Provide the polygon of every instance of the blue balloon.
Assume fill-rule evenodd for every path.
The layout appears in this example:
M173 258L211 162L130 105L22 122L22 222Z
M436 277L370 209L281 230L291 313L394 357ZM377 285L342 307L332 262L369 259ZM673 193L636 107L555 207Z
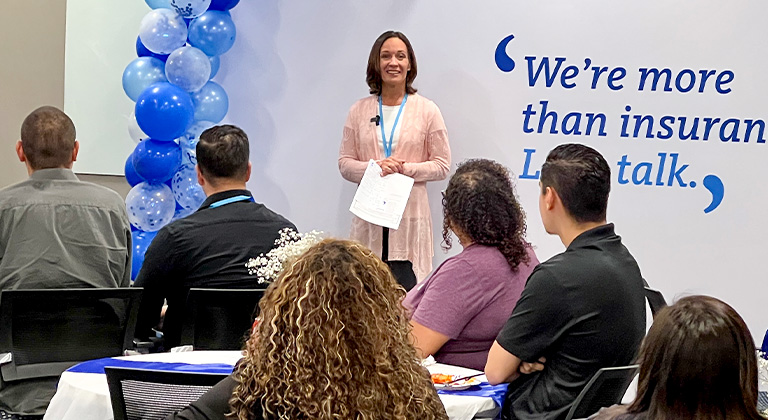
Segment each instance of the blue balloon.
M171 178L178 169L181 163L181 148L174 142L165 142L148 139L139 143L136 147L133 153L133 165L136 172L141 178L150 183L161 183Z
M131 279L135 280L143 264L146 251L154 238L157 234L157 232L147 232L139 230L132 231L132 264Z
M198 209L206 198L204 191L197 181L197 173L194 166L183 166L173 175L173 184L172 188L176 201L183 207L189 209Z
M165 65L161 60L151 57L140 57L135 59L125 67L122 77L122 85L125 92L131 100L136 101L143 90L155 83L159 82L166 81Z
M213 56L210 56L209 58L211 65L211 73L209 79L211 79L216 76L219 70L220 66L220 57L217 55Z
M195 106L189 94L179 87L167 82L160 82L147 87L139 96L135 106L135 114L138 125L150 138L162 141L171 141L184 134L193 121Z
M225 11L209 10L190 22L188 34L189 34L189 40L192 45L200 49L209 56L220 55L229 50L235 42L236 34L236 29L229 13Z
M171 5L170 4L170 0L144 0L151 9L172 9Z
M168 59L168 55L156 54L151 51L147 49L141 41L140 37L137 36L136 46L136 50L137 56L142 57L153 57L158 59L164 62Z
M191 92L199 90L209 80L211 71L211 62L206 54L194 47L188 46L184 46L172 52L169 56L165 66L165 75L169 82L180 87L186 91Z
M133 187L127 195L125 200L128 216L130 223L139 229L148 232L155 232L161 229L165 225L170 222L174 214L175 206L175 201L171 190L166 184L150 184L145 181Z
M132 187L144 181L141 177L137 174L133 165L133 154L128 156L125 164L124 169L126 180L131 187Z
M240 0L212 0L208 10L219 10L223 11L232 9L234 7L238 4Z
M139 30L139 36L142 43L146 48L155 53L160 54L169 54L186 43L188 30L186 24L181 16L173 10L163 9L156 9L151 11L142 19Z
M209 81L198 91L192 94L194 106L194 120L199 121L209 121L214 123L218 123L225 117L228 110L228 97L225 90L220 85L213 81Z
M184 18L194 18L199 16L209 9L211 0L170 0L170 4L172 8Z

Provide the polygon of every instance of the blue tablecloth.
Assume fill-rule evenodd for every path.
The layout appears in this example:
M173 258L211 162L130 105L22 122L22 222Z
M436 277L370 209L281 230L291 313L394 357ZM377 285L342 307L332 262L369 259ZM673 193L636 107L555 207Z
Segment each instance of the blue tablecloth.
M488 383L482 383L477 386L473 386L468 389L459 391L453 390L438 390L438 394L460 395L467 396L471 396L488 397L492 398L498 407L502 407L507 389L509 384L505 383L497 385L491 385Z
M67 372L89 373L104 374L104 367L120 367L138 369L169 371L197 372L208 373L221 373L228 374L232 372L234 366L220 363L210 364L165 363L163 362L152 362L134 361L111 358L103 358L80 363L68 369Z

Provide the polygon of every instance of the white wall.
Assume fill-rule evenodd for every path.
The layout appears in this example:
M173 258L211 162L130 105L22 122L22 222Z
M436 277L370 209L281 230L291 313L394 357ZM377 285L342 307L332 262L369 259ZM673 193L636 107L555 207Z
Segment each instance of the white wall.
M715 0L619 2L604 0L531 2L492 0L482 2L389 0L373 2L243 1L231 12L238 29L238 42L224 57L217 79L230 94L230 113L225 121L242 126L251 137L253 176L249 184L258 199L293 220L301 230L320 229L339 236L347 235L350 218L347 209L355 188L339 177L336 161L343 123L351 103L367 94L365 67L370 46L380 33L391 28L404 31L411 39L417 54L419 69L416 88L439 105L447 122L455 163L471 157L493 157L521 176L526 156L523 149L535 149L530 170L538 170L548 150L562 142L581 142L599 149L612 166L614 181L608 215L638 261L649 283L671 297L693 293L712 294L732 304L744 317L758 340L766 329L763 241L768 230L762 214L768 195L763 183L767 144L757 142L756 131L749 142L721 142L715 133L708 141L621 138L621 115L629 104L633 113L650 114L658 121L664 115L768 120L763 98L768 97L768 84L762 76L768 60L763 53L768 31L761 18L768 12L768 3L758 0L729 2L727 9ZM131 112L131 104L119 90L122 69L130 60L140 18L148 10L142 0L130 0L137 8L121 20L135 19L133 27L122 22L116 29L131 29L99 41L128 51L115 70L87 76L105 78L104 96L67 87L66 98L89 98L114 121L102 135L120 170L132 144L119 120ZM606 136L523 133L523 110L531 103L535 111L543 100L562 117L571 111L605 113ZM731 71L735 74L726 95L715 92L713 75L704 92L638 91L640 67L670 68L676 75L681 69ZM689 164L681 176L685 186L618 184L619 162L624 154L632 162L658 162L658 153L678 153L678 166ZM545 234L537 212L537 180L520 178L517 191L528 214L529 236L541 260L563 250L558 239ZM529 86L526 56L563 57L580 69L570 90L557 84ZM623 67L628 72L619 91L606 88L604 75L594 90L590 87L592 72L584 61L589 57L591 66ZM712 198L701 182L710 173L720 178L725 186L725 200L708 215L703 212ZM510 33L516 36L505 50L517 63L511 73L500 72L493 59L497 44ZM438 194L445 182L429 185L435 227L436 264L447 256L438 249L441 219ZM112 2L70 0L69 4L89 1L92 7L112 7ZM668 156L662 183L666 184L671 160ZM98 12L100 20L118 16Z

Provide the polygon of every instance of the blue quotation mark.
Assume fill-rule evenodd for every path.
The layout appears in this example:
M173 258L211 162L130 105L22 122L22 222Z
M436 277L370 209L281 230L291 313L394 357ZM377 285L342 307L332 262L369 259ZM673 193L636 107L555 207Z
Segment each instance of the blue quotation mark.
M506 37L497 45L495 53L495 62L497 66L500 70L504 72L508 72L512 71L515 67L515 63L513 59L506 54L506 48L510 41L514 39L514 35L510 34L510 35Z

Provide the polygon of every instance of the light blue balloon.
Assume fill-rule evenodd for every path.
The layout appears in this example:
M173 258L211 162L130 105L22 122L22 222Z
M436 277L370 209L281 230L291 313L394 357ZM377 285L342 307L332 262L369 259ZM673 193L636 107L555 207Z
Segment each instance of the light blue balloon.
M158 59L153 57L140 57L133 60L124 70L122 78L122 85L125 92L129 98L135 102L143 90L152 84L157 82L166 81L165 67L165 63Z
M175 50L185 45L188 33L186 24L184 20L179 14L172 10L166 9L155 9L146 14L141 22L139 30L139 36L142 43L148 50L157 54L169 54Z
M209 10L192 21L189 26L189 38L190 44L200 49L209 56L220 55L226 52L231 48L235 41L236 35L236 28L228 11Z
M144 0L151 9L172 9L172 7L170 3L170 0Z
M207 55L197 48L189 46L184 46L173 51L169 56L165 64L165 75L170 83L176 85L189 92L193 92L198 90L203 87L210 77L211 69L211 63Z
M192 94L194 109L194 120L201 121L210 121L214 123L218 123L226 116L228 109L228 97L225 90L220 85L213 81L209 81L198 91Z
M197 174L194 166L183 166L180 170L175 173L173 177L172 186L173 193L176 200L182 207L189 209L198 209L206 198L204 191L197 181Z
M214 56L210 56L209 58L211 65L211 73L209 79L211 79L216 76L219 70L220 66L220 56L216 55Z
M170 0L171 7L179 13L183 17L187 19L195 18L207 11L211 3L211 0Z
M146 182L142 182L133 187L126 197L125 201L129 220L131 224L140 230L148 232L156 232L172 220L176 206L173 193L167 185L163 184L150 184Z

